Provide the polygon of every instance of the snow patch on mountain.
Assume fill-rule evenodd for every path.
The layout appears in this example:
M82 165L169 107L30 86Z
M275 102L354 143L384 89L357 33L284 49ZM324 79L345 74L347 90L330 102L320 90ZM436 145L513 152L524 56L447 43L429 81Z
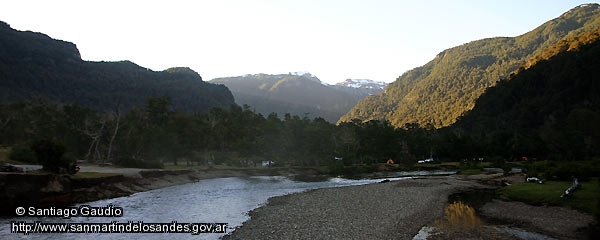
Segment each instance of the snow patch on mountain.
M291 72L288 74L292 75L303 76L308 77L312 77L316 78L317 77L309 72L305 71L298 71L296 72Z
M289 72L290 75L300 76L310 80L316 82L320 83L324 85L328 85L324 83L318 78L318 77L314 75L309 72L303 71L299 71L297 72Z
M384 89L387 85L387 83L368 79L347 79L343 82L341 82L334 85L339 86L341 86L353 88L357 88L376 89Z

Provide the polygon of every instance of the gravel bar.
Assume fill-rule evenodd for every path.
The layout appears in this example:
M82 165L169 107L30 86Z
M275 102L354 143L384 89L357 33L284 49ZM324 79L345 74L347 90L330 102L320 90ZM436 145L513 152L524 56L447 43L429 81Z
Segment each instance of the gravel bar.
M481 214L486 217L498 219L508 222L517 224L527 229L531 229L534 232L540 232L551 235L560 239L580 239L585 238L585 234L580 231L594 222L593 216L569 208L548 206L536 206L528 205L522 202L493 200L482 207Z
M443 215L443 209L447 202L448 195L460 191L477 188L488 188L473 181L461 180L453 176L404 179L390 182L354 186L319 189L271 198L267 204L250 212L251 219L222 239L410 239L417 234L422 227L432 222Z

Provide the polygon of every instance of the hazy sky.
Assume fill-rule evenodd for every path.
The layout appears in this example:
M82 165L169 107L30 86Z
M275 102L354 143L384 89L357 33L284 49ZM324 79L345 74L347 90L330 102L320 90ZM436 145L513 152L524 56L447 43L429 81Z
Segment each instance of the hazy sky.
M84 60L99 61L130 60L144 67L159 71L173 66L187 66L200 73L205 81L215 78L257 73L275 74L306 70L328 83L340 82L348 78L366 78L390 83L407 70L423 65L445 49L483 38L520 35L576 6L593 1L569 0L481 0L461 1L443 0L439 1L365 0L188 0L139 0L66 1L60 0L13 0L0 3L0 21L5 21L15 29L42 32L53 38L75 43Z

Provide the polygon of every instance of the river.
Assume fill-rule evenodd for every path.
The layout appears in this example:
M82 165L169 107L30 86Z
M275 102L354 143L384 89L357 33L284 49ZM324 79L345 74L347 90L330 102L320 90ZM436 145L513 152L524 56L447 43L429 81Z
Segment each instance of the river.
M266 203L268 198L311 189L367 184L381 181L381 179L371 179L355 180L340 178L332 178L326 181L316 182L307 182L293 181L283 176L261 176L257 177L238 177L207 179L192 183L168 187L134 194L130 196L92 202L81 204L93 207L103 207L122 208L122 217L74 217L67 219L60 217L24 217L0 218L2 222L0 226L0 239L78 239L82 238L107 239L164 239L168 238L185 239L217 239L233 230L249 219L248 212ZM31 233L27 235L20 233L10 233L17 228L10 223L13 221L17 222L22 221L29 224L39 221L43 223L68 223L72 225L79 223L104 223L109 224L114 222L126 225L131 221L130 227L139 222L172 224L174 220L178 223L227 223L226 233L203 233L196 235L189 233L56 233ZM389 180L399 180L407 177L396 177Z

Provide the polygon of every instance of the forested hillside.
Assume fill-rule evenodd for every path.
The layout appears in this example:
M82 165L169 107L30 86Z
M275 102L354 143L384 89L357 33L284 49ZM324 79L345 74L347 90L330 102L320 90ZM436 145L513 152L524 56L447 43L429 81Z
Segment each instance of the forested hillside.
M188 68L174 68L158 72L139 66L129 61L115 62L90 62L82 60L76 46L72 43L53 39L44 34L26 31L18 31L13 29L6 23L0 21L0 102L16 102L41 98L47 101L66 103L75 103L98 110L114 110L118 108L129 109L135 106L143 105L148 98L154 96L167 96L171 98L174 107L186 112L204 112L215 106L228 106L233 103L233 97L231 93L226 87L203 82L199 74Z
M521 156L541 156L552 159L575 160L589 159L600 156L600 151L597 147L600 143L600 80L600 29L565 39L539 53L529 61L527 65L509 78L488 89L477 101L474 109L466 114L455 124L451 127L454 131L466 133L473 138L468 141L477 149L482 152L514 157Z
M386 88L384 92L378 95L368 97L361 101L339 120L339 121L382 119L390 121L393 126L400 127L407 123L430 124L436 127L448 126L465 112L473 108L475 102L487 88L493 86L501 79L508 78L511 72L516 70L541 51L563 39L574 36L580 33L600 28L600 4L586 4L573 9L529 32L517 37L502 37L492 38L475 41L443 51L427 64L404 73Z

